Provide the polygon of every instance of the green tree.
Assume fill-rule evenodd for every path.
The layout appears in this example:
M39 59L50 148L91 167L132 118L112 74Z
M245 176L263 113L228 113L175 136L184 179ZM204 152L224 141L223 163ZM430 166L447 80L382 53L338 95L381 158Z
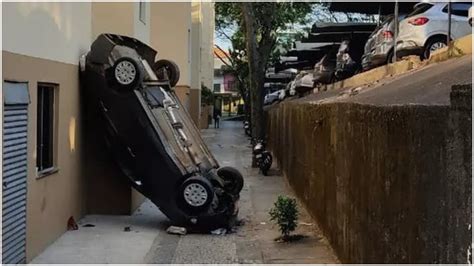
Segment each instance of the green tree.
M281 41L279 33L286 30L293 28L295 24L306 24L308 20L308 15L312 9L313 3L301 2L219 2L215 4L216 10L216 28L222 32L226 32L221 29L233 29L236 34L241 34L237 37L233 37L233 44L241 45L245 54L242 60L246 61L248 65L248 80L249 96L251 111L251 115L252 136L262 139L265 135L265 124L263 120L263 88L265 76L265 71L277 44Z

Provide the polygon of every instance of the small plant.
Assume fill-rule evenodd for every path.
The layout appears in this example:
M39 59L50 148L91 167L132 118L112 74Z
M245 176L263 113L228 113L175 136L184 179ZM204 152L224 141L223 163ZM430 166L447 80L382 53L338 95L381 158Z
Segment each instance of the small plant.
M284 242L285 241L289 240L289 234L295 230L297 226L298 212L296 201L295 199L280 195L275 203L273 208L269 212L271 218L270 220L276 222L282 235L281 238Z

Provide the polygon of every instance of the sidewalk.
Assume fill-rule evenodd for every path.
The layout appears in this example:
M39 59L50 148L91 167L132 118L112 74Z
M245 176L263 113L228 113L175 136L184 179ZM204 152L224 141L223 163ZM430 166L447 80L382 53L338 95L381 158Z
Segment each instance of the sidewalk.
M170 235L165 232L169 220L152 204L147 200L133 216L114 216L90 215L80 221L79 230L67 232L31 263L339 263L329 246L307 214L302 207L297 232L306 236L300 241L292 243L278 243L273 240L279 236L277 228L269 221L268 212L279 194L289 194L283 179L273 165L272 176L263 176L258 174L258 170L249 167L251 162L249 142L243 132L241 121L221 121L221 129L208 129L203 131L203 137L222 166L230 165L239 169L244 174L245 184L241 194L239 217L244 220L244 225L237 229L237 233L224 235L190 234L183 236ZM82 227L88 223L96 225L94 227ZM128 225L132 229L128 232L123 231Z

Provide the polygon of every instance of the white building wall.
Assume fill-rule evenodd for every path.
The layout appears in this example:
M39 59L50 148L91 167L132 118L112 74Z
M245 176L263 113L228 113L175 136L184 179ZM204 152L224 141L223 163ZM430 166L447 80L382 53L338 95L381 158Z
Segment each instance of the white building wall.
M83 2L81 3L67 2L10 2L6 3L2 3L3 43L3 50L19 54L47 59L65 63L78 64L78 59L80 55L88 51L91 43L91 4ZM6 25L16 25L13 27L6 27Z

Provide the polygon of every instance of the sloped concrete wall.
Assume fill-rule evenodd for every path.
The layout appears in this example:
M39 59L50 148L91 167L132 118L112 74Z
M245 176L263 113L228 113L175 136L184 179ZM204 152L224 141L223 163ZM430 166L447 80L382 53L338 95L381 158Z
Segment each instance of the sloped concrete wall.
M285 102L268 111L269 144L290 185L315 218L343 263L467 263L470 250L471 230L471 89L459 87L451 93L451 106L406 105L388 106L365 105L353 103L312 104L303 102Z

